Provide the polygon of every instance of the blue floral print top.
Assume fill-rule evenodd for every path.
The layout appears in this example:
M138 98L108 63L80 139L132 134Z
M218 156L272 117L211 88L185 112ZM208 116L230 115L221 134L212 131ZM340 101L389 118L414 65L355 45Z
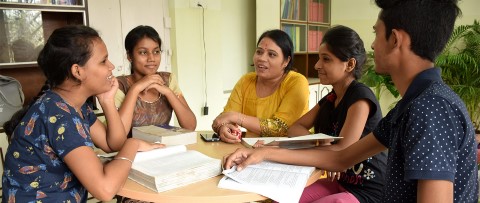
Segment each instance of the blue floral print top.
M8 203L13 202L86 202L87 196L87 191L73 174L64 161L64 157L71 151L81 146L86 146L93 147L93 143L90 136L90 127L96 120L96 116L90 106L84 104L81 109L84 119L78 113L58 95L52 91L48 90L31 106L14 131L11 142L6 153L4 172L2 177L3 193L3 197L2 202Z

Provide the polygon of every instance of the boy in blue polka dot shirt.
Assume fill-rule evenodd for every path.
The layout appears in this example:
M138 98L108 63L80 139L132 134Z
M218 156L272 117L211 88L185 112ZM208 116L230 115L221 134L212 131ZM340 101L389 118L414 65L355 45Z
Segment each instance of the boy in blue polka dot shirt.
M346 149L339 151L323 151L323 156L319 157L317 153L311 157L305 152L300 158L297 153L288 153L288 150L265 147L256 149L240 149L225 158L225 169L237 164L237 170L241 170L247 166L265 160L276 161L281 158L283 163L301 164L304 159L316 159L316 167L330 171L341 171L371 156L388 149L387 177L382 202L478 202L477 165L476 160L477 154L474 129L463 101L442 81L440 69L433 66L435 59L444 48L453 30L456 17L461 13L456 0L376 0L376 4L381 8L377 21L373 28L376 36L372 46L374 50L376 72L390 75L402 98L392 110L380 122L374 131Z

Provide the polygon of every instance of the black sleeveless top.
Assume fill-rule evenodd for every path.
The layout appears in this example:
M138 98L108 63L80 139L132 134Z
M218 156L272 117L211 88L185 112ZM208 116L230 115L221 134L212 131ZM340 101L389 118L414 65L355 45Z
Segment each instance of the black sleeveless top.
M344 124L349 107L359 100L367 100L370 105L370 112L364 129L360 139L372 131L376 126L382 117L381 109L377 100L370 88L365 85L354 80L349 86L343 98L335 109L334 104L337 95L332 91L318 102L320 109L315 120L314 125L315 133L322 133L334 136L338 136ZM351 193L361 202L380 202L383 191L386 168L387 156L385 151L361 162L350 168L346 172L342 172L339 182L345 189Z

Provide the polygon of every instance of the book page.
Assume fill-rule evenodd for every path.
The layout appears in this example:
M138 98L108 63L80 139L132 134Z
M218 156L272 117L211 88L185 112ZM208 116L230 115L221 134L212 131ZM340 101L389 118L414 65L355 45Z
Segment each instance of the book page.
M242 138L242 144L248 147L252 147L258 140L263 140L265 146L277 146L282 148L295 149L311 148L312 147L318 146L316 140L335 139L340 139L343 137L335 137L320 133L315 134L311 134L302 136L292 137L264 137L246 138Z
M174 153L167 156L163 156L157 157L153 159L146 159L142 161L135 161L133 165L132 164L132 169L140 171L150 176L167 176L171 174L175 173L181 170L190 169L204 165L207 162L214 160L216 160L203 154L197 151L190 150L182 153ZM220 169L220 160L218 166Z
M316 134L312 134L300 136L294 137L282 137L276 141L282 142L287 141L292 141L309 140L315 140L332 139L339 139L343 137L336 137L328 135L322 133L318 133Z
M251 165L240 171L236 171L236 166L232 167L232 169L224 170L222 173L242 186L238 188L247 188L251 189L255 192L281 202L298 202L302 192L311 174L315 169L314 167L300 166L268 162L262 162L255 165ZM219 187L226 186L234 184L229 180L225 180L221 186L219 183Z
M187 151L187 150L186 146L182 145L179 145L175 146L169 146L164 148L156 149L150 151L142 152L137 152L137 153L134 160L134 165L151 159L156 159L160 157L168 156L172 154L183 152Z
M257 137L253 138L242 138L242 142L247 145L249 146L247 147L252 147L257 141L262 140L264 141L264 144L270 143L281 138L282 137Z

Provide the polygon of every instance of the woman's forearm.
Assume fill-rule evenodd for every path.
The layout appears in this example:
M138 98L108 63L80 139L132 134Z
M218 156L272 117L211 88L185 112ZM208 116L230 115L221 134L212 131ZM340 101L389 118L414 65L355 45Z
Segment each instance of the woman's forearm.
M114 104L108 104L100 103L102 107L106 119L108 123L106 127L106 138L107 144L111 151L116 151L120 150L124 143L127 137L126 132L123 128L122 128L118 126L123 126L122 120L120 118L119 113L118 113Z
M172 91L169 92L169 93L165 95L167 98L175 113L181 127L187 129L191 130L195 130L197 122L194 114L188 105L186 101L182 95L178 95L178 96Z

